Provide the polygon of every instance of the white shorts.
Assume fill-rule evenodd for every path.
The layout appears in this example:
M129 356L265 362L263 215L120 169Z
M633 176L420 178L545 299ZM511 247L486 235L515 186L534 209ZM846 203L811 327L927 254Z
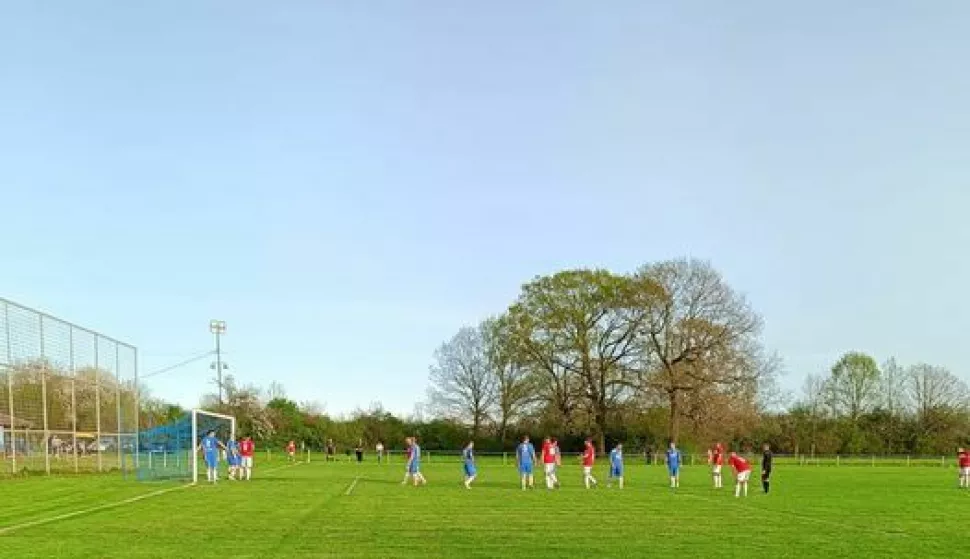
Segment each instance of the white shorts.
M713 474L718 475L720 475L721 471L721 465L714 465L712 468Z
M737 481L743 483L743 482L747 482L750 476L751 472L751 470L746 470L748 471L744 471L737 474Z
M588 466L584 466L583 469L584 475L588 475L587 476L591 474L593 468Z
M252 468L253 462L253 457L249 456L246 456L241 458L241 467L246 468Z
M546 463L548 464L544 464L544 471L547 476L555 474L556 466L554 463Z
M962 467L964 468L960 468L960 475L963 476L970 476L970 467Z

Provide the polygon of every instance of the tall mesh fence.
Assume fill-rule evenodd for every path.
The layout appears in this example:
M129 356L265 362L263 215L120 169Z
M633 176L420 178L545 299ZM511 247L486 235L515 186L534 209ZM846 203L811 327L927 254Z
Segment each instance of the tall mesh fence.
M137 348L90 330L0 298L0 458L0 476L28 473L132 472L138 456L137 441L138 422Z

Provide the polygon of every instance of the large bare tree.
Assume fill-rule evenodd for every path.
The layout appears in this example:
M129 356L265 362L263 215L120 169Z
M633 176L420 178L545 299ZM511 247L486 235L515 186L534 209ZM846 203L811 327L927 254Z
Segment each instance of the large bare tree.
M435 354L435 362L430 369L430 380L429 397L431 408L438 414L467 422L471 427L473 437L477 437L488 418L496 399L496 379L490 369L484 332L482 327L462 327L451 340L442 344Z
M943 448L966 436L966 422L968 399L968 387L962 380L943 367L921 364L907 368L907 387L913 408L915 421L913 426L915 430L914 451L921 452Z
M917 419L922 421L926 418L935 410L947 409L952 410L961 409L967 407L968 387L964 382L945 368L926 364L918 364L908 368L908 391Z
M767 370L760 342L761 320L743 297L732 289L708 262L680 259L644 266L635 274L640 280L651 282L659 287L661 296L648 300L646 317L640 330L643 387L663 395L669 408L669 434L672 439L678 438L682 416L688 405L688 399L718 386L723 387L743 386L755 383Z

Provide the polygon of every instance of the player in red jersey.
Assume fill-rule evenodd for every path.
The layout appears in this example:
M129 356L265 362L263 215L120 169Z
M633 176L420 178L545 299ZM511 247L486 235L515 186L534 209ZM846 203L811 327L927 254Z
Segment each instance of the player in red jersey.
M556 473L556 469L558 457L558 447L553 442L551 438L547 437L543 441L541 452L541 456L544 468L544 475L547 489L553 489L559 486L559 481Z
M253 464L254 448L254 444L251 438L247 436L239 443L239 451L241 459L241 468L246 480L251 480L251 475ZM244 477L240 474L240 480Z
M592 486L596 486L599 484L592 474L592 470L595 463L595 449L591 439L587 438L585 442L585 446L582 458L582 462L584 477L584 483L586 488L588 489Z
M970 488L970 452L961 447L959 448L957 453L959 472L959 488Z
M720 443L716 443L713 448L713 449L709 451L710 455L709 463L711 464L714 488L722 488L723 486L722 476L721 472L723 463L723 447Z
M751 472L751 467L748 461L734 452L730 452L729 463L734 468L736 475L735 497L740 497L743 489L744 496L747 497L748 482Z
M295 462L295 456L296 448L295 441L291 440L287 445L286 450L290 462Z

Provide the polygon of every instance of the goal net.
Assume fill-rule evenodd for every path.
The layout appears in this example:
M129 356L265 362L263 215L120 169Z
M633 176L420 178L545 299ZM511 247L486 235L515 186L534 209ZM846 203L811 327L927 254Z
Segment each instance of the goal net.
M180 480L193 483L198 482L199 471L205 472L205 465L201 462L203 458L196 450L201 440L209 431L213 431L217 439L224 444L228 439L236 437L236 421L234 417L201 410L193 410L171 422L140 431L138 440L139 452L136 469L138 479L143 481Z

